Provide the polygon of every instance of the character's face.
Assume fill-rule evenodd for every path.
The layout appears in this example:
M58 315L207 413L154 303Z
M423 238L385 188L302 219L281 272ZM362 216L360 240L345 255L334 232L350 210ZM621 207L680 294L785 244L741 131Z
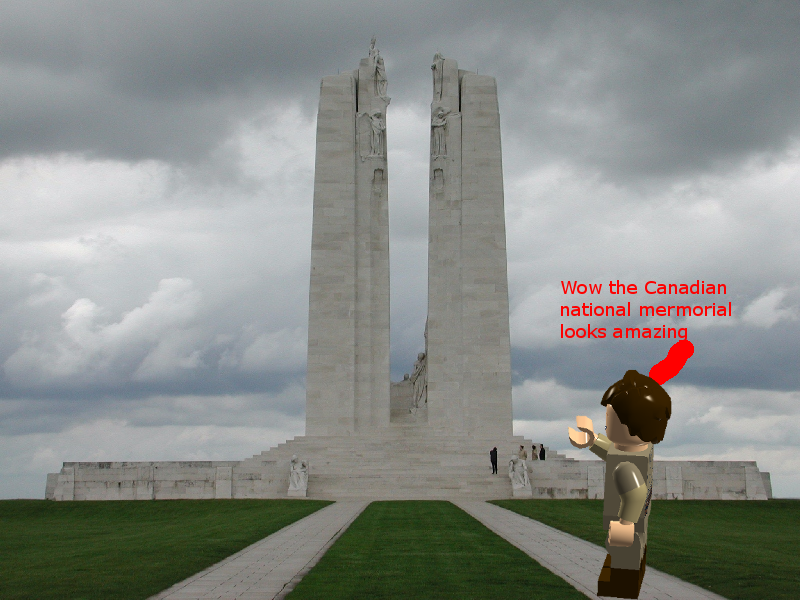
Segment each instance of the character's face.
M622 424L619 419L611 404L606 405L606 436L615 444L619 444L625 446L632 446L646 443L637 436L631 436L627 426Z

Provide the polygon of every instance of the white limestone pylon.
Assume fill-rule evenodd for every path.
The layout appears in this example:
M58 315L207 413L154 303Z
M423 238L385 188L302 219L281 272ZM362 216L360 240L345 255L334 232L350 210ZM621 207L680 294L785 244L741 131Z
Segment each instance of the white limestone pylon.
M386 427L389 422L389 282L388 181L386 151L386 77L382 59L373 42L369 57L362 60L358 70L322 79L317 129L309 317L306 429L308 435L350 435L375 428Z
M431 114L428 310L427 337L428 363L428 424L446 434L506 439L512 435L512 411L507 265L499 114L495 78L459 70L456 62L436 54L433 64L434 88Z

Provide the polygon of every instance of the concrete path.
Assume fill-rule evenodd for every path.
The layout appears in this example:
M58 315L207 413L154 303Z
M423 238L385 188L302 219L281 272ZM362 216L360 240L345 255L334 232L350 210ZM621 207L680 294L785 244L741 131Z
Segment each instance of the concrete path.
M498 506L483 501L462 501L454 500L453 503L478 520L491 530L525 552L545 567L562 578L590 598L597 599L597 579L606 556L605 549ZM725 600L718 595L647 566L639 600Z
M369 503L368 501L340 501L326 507L286 527L224 560L154 596L150 600L168 599L172 600L229 599L252 600L277 599L285 597Z

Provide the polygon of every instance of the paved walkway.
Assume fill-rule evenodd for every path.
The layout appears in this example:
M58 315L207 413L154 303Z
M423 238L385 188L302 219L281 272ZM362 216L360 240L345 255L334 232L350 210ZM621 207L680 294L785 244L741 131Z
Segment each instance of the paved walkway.
M480 501L456 501L452 502L481 522L491 530L522 550L548 569L562 578L590 598L596 599L597 581L606 553L605 549L498 506ZM648 567L646 571L639 599L644 600L725 600L722 596L717 595L667 574Z
M178 600L223 599L258 600L283 598L318 561L328 548L363 510L369 501L340 501L326 507L286 527L224 560L154 596L150 600Z
M149 600L231 600L282 599L287 595L370 502L365 500L336 502L292 524L199 573L154 596ZM606 555L605 549L498 506L481 501L455 501L455 504L590 598L597 599L596 582ZM669 575L648 567L640 594L639 600L724 600L724 598Z

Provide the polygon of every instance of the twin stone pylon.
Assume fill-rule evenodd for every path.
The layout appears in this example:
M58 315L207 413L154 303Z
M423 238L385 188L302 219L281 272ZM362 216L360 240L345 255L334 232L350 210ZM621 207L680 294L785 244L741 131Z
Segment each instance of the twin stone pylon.
M433 62L429 195L428 316L426 338L427 401L418 425L436 435L505 440L512 436L512 411L507 268L499 115L495 78L459 70L456 61L436 55ZM388 177L386 143L387 80L383 60L373 41L369 54L355 71L323 78L318 112L310 290L306 426L307 436L340 436L377 434L390 426Z

